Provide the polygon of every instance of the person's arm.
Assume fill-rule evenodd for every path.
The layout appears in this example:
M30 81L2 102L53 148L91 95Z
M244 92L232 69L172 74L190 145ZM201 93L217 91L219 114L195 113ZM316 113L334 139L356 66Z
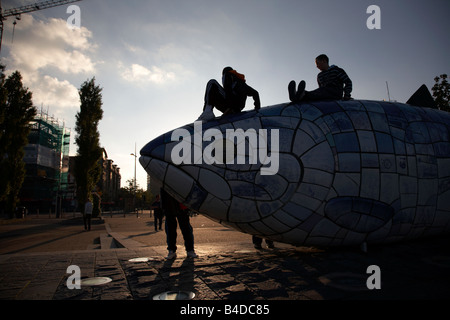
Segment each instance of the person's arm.
M352 86L352 82L351 80L343 69L339 70L341 71L339 75L340 80L344 83L344 100L348 100L351 99Z
M247 85L248 89L248 91L247 96L251 96L253 98L254 102L255 110L259 110L261 107L260 99L259 94L256 90L251 87Z
M222 84L225 91L226 97L228 98L232 96L232 90L233 92L232 85L233 80L231 74L227 72L227 73L223 75L222 80Z

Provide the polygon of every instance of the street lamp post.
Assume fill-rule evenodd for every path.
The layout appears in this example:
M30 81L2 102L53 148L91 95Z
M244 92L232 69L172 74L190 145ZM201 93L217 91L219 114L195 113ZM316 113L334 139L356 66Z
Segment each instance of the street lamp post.
M136 162L137 158L136 151L136 142L135 144L135 152L130 154L130 155L134 156L135 163L134 164L134 183L133 200L133 208L135 212L137 212L137 217L138 217L138 211L137 211L136 210L136 185Z

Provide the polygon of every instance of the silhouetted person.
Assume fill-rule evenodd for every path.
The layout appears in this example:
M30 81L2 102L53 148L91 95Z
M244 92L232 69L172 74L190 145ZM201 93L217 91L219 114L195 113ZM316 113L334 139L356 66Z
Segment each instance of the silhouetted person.
M351 100L352 82L344 70L334 65L329 66L329 60L327 56L321 53L316 59L316 65L319 70L321 70L317 77L319 88L312 91L306 91L305 88L306 84L303 80L300 82L297 90L295 81L291 81L288 86L289 98L292 102L327 100Z
M183 237L186 251L188 257L193 258L197 257L197 256L194 250L194 242L193 229L190 224L188 211L181 207L182 205L167 193L165 190L161 189L160 196L161 194L161 203L164 215L166 216L165 222L166 238L169 252L166 259L172 259L176 258L176 252L177 248L176 244L177 236L177 223L178 221Z
M157 195L155 200L153 204L152 203L152 208L154 211L154 223L155 231L158 231L158 224L159 226L159 230L162 230L162 226L163 212L162 207L161 209L160 195Z
M222 82L223 88L214 78L207 83L205 95L203 112L198 119L198 121L202 120L207 121L213 119L215 116L213 112L214 107L220 111L225 115L241 112L245 106L247 97L249 96L253 97L255 109L259 110L261 106L260 102L259 93L253 88L246 84L245 76L239 73L231 67L224 67L222 74Z
M89 198L85 204L84 211L84 220L85 230L88 230L88 232L91 228L91 220L93 208L93 204Z

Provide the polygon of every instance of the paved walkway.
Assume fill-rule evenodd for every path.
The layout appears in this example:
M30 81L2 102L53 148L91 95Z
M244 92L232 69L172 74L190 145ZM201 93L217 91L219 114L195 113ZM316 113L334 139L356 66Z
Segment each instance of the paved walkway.
M176 260L166 261L165 231L154 231L153 222L147 215L142 217L104 216L104 220L94 220L91 232L84 232L80 217L67 217L63 219L31 218L0 225L0 300L151 300L168 291L186 291L195 293L193 300L303 300L446 299L450 299L450 237L437 238L380 246L370 246L366 254L358 248L330 248L297 247L276 243L276 248L259 250L253 248L250 236L223 227L201 216L192 219L199 258L188 260L181 245ZM81 272L81 280L92 277L107 277L112 280L104 285L92 286L82 285L80 289L68 289L67 280L73 274L67 272L67 267L77 265ZM381 288L369 290L368 286L377 284L378 279ZM130 259L143 257L148 261L137 262ZM368 270L369 265L379 267L375 272Z

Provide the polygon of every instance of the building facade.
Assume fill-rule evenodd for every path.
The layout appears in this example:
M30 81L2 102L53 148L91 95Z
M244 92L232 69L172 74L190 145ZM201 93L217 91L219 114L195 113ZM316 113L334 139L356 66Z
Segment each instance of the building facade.
M117 165L113 163L113 160L109 159L105 149L103 149L103 156L100 162L102 169L102 175L97 185L98 191L96 191L100 194L102 201L102 206L104 210L108 210L117 205L117 200L118 200L121 182L121 178L120 169Z
M102 169L102 174L93 192L96 192L100 197L102 210L109 210L117 206L119 195L121 180L120 168L115 164L113 160L109 159L105 149L103 149L103 157L98 161ZM69 162L70 163L69 168L68 189L73 199L72 203L75 209L79 206L76 200L76 188L75 170L76 156L71 156Z
M70 143L70 130L58 121L40 112L30 124L31 128L28 138L28 144L24 149L25 152L24 159L26 170L26 174L20 195L21 204L28 208L28 212L53 212L60 213L63 208L67 210L70 202L68 198L69 149Z
M78 209L75 174L75 156L69 156L70 138L70 130L58 121L41 112L30 124L31 128L27 144L24 149L25 153L24 158L26 174L19 197L21 204L26 207L29 213L56 213L57 217L62 212L72 212ZM94 192L101 196L102 208L107 210L115 206L119 194L121 181L120 168L109 159L104 148L103 155L99 162L102 169L102 174Z

